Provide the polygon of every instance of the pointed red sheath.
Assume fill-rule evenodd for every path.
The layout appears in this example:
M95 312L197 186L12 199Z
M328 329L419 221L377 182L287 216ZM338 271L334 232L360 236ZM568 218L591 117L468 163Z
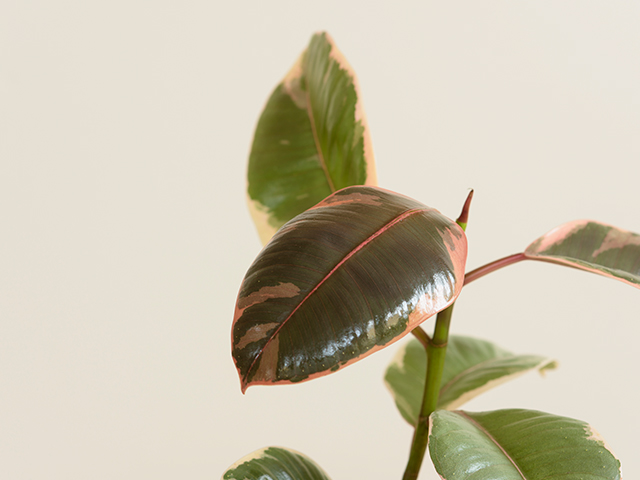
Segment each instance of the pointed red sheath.
M247 272L239 292L232 329L232 351L244 392L251 384L273 384L299 382L322 376L363 358L399 339L425 320L453 303L462 289L467 251L466 237L459 225L435 210L407 197L374 187L354 186L340 190L284 225L264 248Z
M577 220L563 225L552 230L529 245L525 251L525 256L530 259L546 261L569 266L588 271L619 280L640 289L640 235L608 225L588 220Z

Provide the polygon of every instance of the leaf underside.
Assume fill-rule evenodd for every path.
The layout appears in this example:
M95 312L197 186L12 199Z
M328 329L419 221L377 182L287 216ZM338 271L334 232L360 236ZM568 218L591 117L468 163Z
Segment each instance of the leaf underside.
M248 192L251 211L264 244L283 224L341 188L353 185L376 185L374 162L368 128L361 104L359 90L354 73L327 33L320 33L313 36L307 49L285 78L276 88L267 102L257 125L249 158L248 175Z
M232 332L233 354L244 391L249 385L298 382L325 375L355 361L399 339L420 323L452 303L462 288L467 247L465 234L457 224L435 210L407 197L378 188L361 186L344 188L289 222L273 237L248 270L239 293Z
M431 427L429 441L430 456L439 475L445 480L540 480L560 477L564 480L620 480L620 463L608 449L599 435L586 422L537 411L517 409L477 413L439 410L430 415Z
M438 403L438 408L451 410L457 408L473 398L490 389L532 370L544 371L556 367L555 362L548 358L534 355L515 355L490 342L465 336L450 335L448 344ZM427 364L425 348L414 338L403 345L386 371L385 382L393 396L397 407L404 419L411 425L415 425L418 418L423 395Z
M622 281L640 289L640 235L608 225L587 220L578 220L563 225L549 232L532 243L525 251L525 255L531 259L547 261L573 267L602 275Z
M223 474L222 480L329 480L327 474L314 462L308 457L296 451L279 447L267 447L252 453L234 464Z

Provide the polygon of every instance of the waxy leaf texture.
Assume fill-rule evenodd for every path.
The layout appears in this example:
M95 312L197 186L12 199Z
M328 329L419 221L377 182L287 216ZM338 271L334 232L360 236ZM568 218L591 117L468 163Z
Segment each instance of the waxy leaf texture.
M465 234L457 224L437 211L410 198L378 188L361 186L342 189L287 223L264 248L247 272L240 289L235 311L232 333L232 350L243 391L250 385L299 382L325 375L363 358L406 335L416 326L454 302L463 285L467 246Z

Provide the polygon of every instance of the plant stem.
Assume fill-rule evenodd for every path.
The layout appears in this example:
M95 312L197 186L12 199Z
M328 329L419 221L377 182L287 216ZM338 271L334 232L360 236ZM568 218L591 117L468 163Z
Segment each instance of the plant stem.
M422 403L420 413L415 428L408 463L402 480L416 480L425 455L429 433L429 416L435 411L437 407L445 360L450 324L455 302L437 314L433 338L429 338L428 334L419 326L412 331L425 348L427 357L427 369ZM465 231L467 226L470 207L474 191L470 190L456 223Z
M416 480L426 451L429 432L429 415L436 410L444 366L449 329L453 308L453 304L438 313L433 337L425 348L428 361L423 400L419 417L416 425L412 442L409 460L402 480Z
M500 259L475 269L465 275L464 285L466 285L477 279L506 266L528 259L523 252L517 254L511 255Z
M413 329L411 333L418 339L425 349L427 349L431 342L431 339L427 333L419 326L418 326Z

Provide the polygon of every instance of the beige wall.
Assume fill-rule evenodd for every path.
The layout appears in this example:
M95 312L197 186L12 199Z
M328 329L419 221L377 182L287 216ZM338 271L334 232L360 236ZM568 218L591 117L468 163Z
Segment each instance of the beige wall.
M412 431L398 415L380 379L395 346L332 376L292 387L252 388L242 397L230 354L230 329L235 298L242 276L260 247L244 202L245 165L253 128L266 98L317 29L328 30L360 76L382 186L414 197L455 218L470 186L477 190L469 226L470 268L522 249L534 238L568 219L592 218L640 232L639 180L640 170L640 3L632 1L505 1L325 2L115 1L107 2L4 0L0 12L0 479L212 479L245 453L270 444L302 450L321 464L334 479L400 479ZM626 285L570 269L541 264L520 264L468 286L457 305L452 331L485 337L517 352L546 354L559 359L562 368L543 380L531 374L467 405L472 410L521 406L590 420L622 460L627 479L640 477L638 348L640 292ZM427 468L421 478L436 478Z

